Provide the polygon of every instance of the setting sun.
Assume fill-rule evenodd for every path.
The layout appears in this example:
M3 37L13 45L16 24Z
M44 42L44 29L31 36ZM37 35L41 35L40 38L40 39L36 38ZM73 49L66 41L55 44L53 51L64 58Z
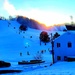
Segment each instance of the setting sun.
M41 23L46 25L47 27L56 25L60 24L58 25L63 24L68 22L69 24L71 21L69 17L69 16L58 13L51 12L38 10L33 10L28 13L27 11L27 13L25 12L25 14L22 14L22 15L26 16L24 15L26 14L27 17L30 18L31 18L40 22Z
M57 13L45 11L37 10L33 10L30 12L31 14L26 13L27 17L34 19L40 22L41 23L45 24L47 27L50 26L52 26L58 24L62 24L68 22L70 22L70 18L68 16L55 12Z

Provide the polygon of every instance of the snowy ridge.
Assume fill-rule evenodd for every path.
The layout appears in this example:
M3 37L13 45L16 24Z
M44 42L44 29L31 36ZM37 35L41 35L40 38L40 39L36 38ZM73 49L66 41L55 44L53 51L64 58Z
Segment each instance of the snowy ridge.
M33 20L35 19L30 19L26 17L20 16L17 17L17 22L31 28L40 30L44 30L57 31L61 31L66 30L66 29L65 25L64 25L56 26L58 25L48 27L47 29L46 26L47 25L37 22L39 21Z

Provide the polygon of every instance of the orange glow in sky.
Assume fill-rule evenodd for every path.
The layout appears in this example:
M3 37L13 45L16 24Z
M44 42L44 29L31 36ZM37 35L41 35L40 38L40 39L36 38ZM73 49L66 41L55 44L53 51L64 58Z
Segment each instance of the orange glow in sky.
M47 27L50 26L52 26L58 24L63 24L67 22L71 22L70 18L64 15L57 13L55 13L51 12L53 13L49 12L45 12L41 13L39 12L38 11L39 15L35 14L35 13L31 15L29 15L27 16L38 21L41 23L45 24Z

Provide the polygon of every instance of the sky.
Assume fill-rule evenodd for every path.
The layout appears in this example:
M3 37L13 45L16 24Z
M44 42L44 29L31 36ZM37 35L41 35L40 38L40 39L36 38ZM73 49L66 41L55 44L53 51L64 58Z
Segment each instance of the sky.
M75 18L75 0L0 0L0 15L6 17L6 18L10 16L8 15L12 16L19 15L27 16L26 17L34 19L40 22L41 23L43 23L47 25L47 26L55 24L61 24L71 22L71 20L70 16L73 16L73 22L75 20L74 16Z

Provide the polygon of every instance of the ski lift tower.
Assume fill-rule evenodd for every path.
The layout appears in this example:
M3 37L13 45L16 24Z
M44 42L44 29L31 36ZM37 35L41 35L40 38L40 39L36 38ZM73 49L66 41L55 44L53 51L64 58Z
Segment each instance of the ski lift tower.
M52 50L51 54L52 52L52 57L53 63L54 65L54 42L52 37L53 37L51 32L50 36L51 34L51 40Z

